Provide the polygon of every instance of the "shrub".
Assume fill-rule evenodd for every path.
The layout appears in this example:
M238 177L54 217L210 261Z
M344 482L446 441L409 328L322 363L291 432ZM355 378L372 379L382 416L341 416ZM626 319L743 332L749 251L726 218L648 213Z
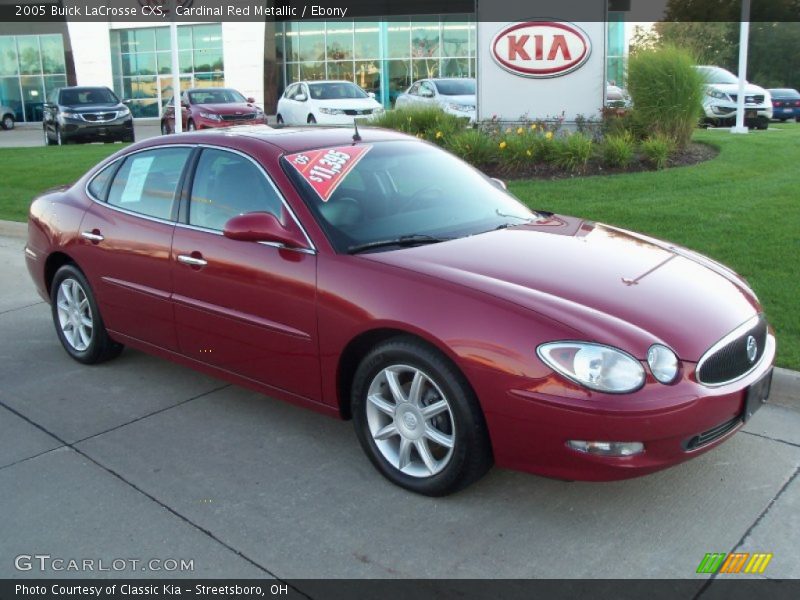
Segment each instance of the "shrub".
M703 94L703 82L701 74L694 68L695 62L689 51L673 46L665 46L655 49L644 49L630 55L628 67L628 88L633 100L633 115L639 126L669 137L681 148L687 145L699 119Z
M625 167L629 165L633 159L635 151L633 135L628 132L623 132L625 133L606 136L600 148L602 159L604 164L610 167Z
M575 133L558 139L555 143L555 163L560 167L570 171L577 172L584 170L593 153L593 142L591 138L581 133Z
M465 129L445 138L444 146L454 154L479 169L490 167L498 162L498 143L495 139L476 129Z
M420 135L426 139L442 142L445 136L453 133L466 127L468 119L448 114L437 107L422 107L418 108L404 108L387 111L373 121L371 125L397 130L413 135ZM442 134L437 136L437 132Z
M658 169L662 169L666 166L670 155L675 148L675 144L673 140L662 134L655 134L643 142L641 147L647 161Z

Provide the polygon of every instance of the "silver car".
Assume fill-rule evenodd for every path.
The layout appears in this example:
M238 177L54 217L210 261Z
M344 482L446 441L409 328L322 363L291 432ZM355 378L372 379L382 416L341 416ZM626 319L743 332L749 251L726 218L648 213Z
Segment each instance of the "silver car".
M0 105L0 125L3 129L8 130L13 129L15 125L15 114L13 110L8 106Z
M437 106L447 113L462 117L468 117L472 123L476 118L476 80L472 78L434 78L419 80L413 83L411 87L397 98L395 108L413 108L431 106Z

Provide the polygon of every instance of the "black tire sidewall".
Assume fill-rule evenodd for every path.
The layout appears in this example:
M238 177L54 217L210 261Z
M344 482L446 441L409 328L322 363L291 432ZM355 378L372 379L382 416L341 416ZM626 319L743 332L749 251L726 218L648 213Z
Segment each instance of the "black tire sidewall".
M482 475L491 464L491 456L483 416L474 394L463 376L454 365L437 351L416 340L399 338L381 344L366 356L357 369L352 386L352 409L354 425L360 444L373 464L387 479L400 486L418 493L431 496L442 496L461 489ZM408 365L421 370L436 383L449 401L455 427L455 445L449 463L442 471L428 478L419 478L402 473L388 462L382 455L371 435L366 416L366 398L370 383L381 370L392 364Z
M52 281L50 293L52 318L59 340L66 351L76 361L86 364L91 364L104 360L107 356L109 344L115 344L108 338L95 298L94 293L82 272L75 265L68 264L60 268L56 273ZM86 350L78 352L66 339L59 323L57 305L57 297L59 286L67 279L72 279L79 283L83 290L89 303L93 323L91 340Z

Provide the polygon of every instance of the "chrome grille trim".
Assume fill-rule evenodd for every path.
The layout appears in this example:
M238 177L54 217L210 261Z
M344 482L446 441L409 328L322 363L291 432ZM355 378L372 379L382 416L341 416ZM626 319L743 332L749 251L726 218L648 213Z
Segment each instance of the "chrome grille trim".
M753 363L749 369L733 378L720 382L705 382L700 378L700 374L705 363L715 355L719 351L729 344L733 342L758 325L763 317L760 313L740 325L709 348L703 355L698 362L695 370L697 381L703 385L709 387L720 387L737 381L745 377L751 373L760 365L767 353L765 347L758 360ZM770 336L767 331L767 338Z

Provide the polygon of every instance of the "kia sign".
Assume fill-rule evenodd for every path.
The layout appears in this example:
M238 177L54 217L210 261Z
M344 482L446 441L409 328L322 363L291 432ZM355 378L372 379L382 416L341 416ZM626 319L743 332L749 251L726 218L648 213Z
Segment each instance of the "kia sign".
M509 25L500 30L494 37L491 43L490 50L492 57L499 66L516 75L534 78L550 78L565 75L583 66L591 55L591 42L585 32L578 27L569 23L552 21L532 21Z

